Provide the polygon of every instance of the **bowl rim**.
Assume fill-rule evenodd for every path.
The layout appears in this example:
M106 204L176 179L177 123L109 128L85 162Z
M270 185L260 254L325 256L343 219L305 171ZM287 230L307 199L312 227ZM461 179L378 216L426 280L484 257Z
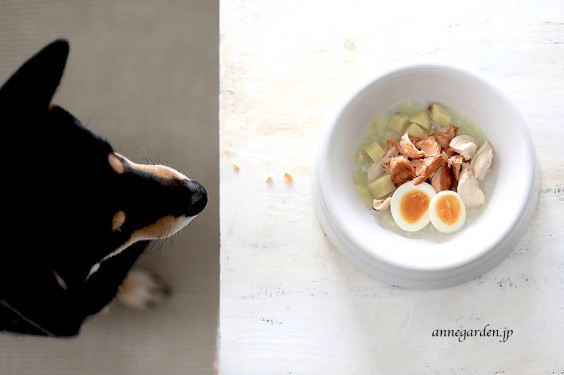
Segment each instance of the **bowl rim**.
M390 69L360 83L339 101L334 110L329 113L321 128L321 135L314 160L313 176L314 196L317 214L323 227L336 247L343 253L352 251L342 247L349 247L356 242L349 233L338 230L338 222L327 208L327 203L324 198L323 187L319 181L319 167L322 163L322 158L340 120L342 115L353 102L380 81L411 71L424 70L446 71L451 74L457 74L474 81L494 94L508 104L514 113L520 120L517 125L519 129L518 134L525 148L525 153L532 155L532 160L527 166L526 176L529 184L525 189L529 196L520 198L517 212L527 214L525 220L517 215L510 218L511 222L502 233L493 238L490 244L473 253L471 257L461 259L447 266L431 267L416 267L392 262L376 253L358 249L361 253L402 271L411 271L422 273L428 273L452 270L458 268L467 268L473 263L477 263L489 253L499 248L507 248L507 237L515 232L515 228L521 228L532 220L531 207L536 207L536 190L538 193L538 167L533 144L525 119L508 96L493 82L482 74L470 68L442 63L419 63L406 65ZM338 232L338 238L335 233L330 234L329 232Z

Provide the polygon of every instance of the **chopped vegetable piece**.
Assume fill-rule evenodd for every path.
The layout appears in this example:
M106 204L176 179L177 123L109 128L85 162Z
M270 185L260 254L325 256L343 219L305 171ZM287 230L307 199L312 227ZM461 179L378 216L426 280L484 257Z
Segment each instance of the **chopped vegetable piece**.
M368 186L371 191L374 198L379 198L395 190L395 185L392 181L390 174L385 174L380 177L368 183Z
M375 141L369 145L365 148L366 153L371 157L374 162L379 161L381 158L385 153L384 149L383 149L377 141Z
M398 132L402 131L406 125L408 121L408 116L404 114L398 113L394 113L390 118L388 125L389 128Z
M424 132L422 128L417 124L413 122L407 127L406 131L410 137L414 137L423 138L424 136Z
M432 120L442 125L443 126L447 126L450 124L451 120L451 116L447 109L436 103L435 103L430 106L431 116Z
M429 129L430 125L430 118L428 113L425 109L420 111L415 112L410 116L409 117L409 121L413 123L415 123L422 127L426 129Z

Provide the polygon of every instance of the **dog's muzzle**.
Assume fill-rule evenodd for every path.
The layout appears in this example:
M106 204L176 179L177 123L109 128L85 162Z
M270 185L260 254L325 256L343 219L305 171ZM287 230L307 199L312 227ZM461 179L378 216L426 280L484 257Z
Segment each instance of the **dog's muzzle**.
M190 191L190 205L187 212L187 216L193 217L200 213L204 209L207 204L207 191L203 185L196 181L187 179L183 181L183 185Z

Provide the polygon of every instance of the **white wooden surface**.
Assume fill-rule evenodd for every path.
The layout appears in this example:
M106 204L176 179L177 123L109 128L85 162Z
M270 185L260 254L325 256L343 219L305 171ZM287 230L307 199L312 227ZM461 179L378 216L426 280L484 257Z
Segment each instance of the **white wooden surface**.
M564 236L561 229L564 217L564 3L560 1L496 1L449 2L331 1L265 1L221 0L220 9L220 161L221 290L219 355L221 374L452 374L564 374ZM516 248L499 266L476 280L454 288L432 291L411 291L392 287L369 278L345 261L324 235L317 221L311 200L310 167L321 124L335 103L363 80L398 64L439 61L473 67L499 85L521 110L528 123L541 167L541 190L536 217ZM505 342L499 337L468 337L461 342L455 337L432 337L436 329L484 330L514 331ZM285 172L293 177L292 183L284 179Z

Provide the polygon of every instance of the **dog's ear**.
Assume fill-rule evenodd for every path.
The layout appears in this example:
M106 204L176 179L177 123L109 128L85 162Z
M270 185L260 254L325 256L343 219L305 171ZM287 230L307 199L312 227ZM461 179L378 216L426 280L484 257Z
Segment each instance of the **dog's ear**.
M20 67L2 87L0 90L0 105L5 106L12 109L30 111L47 111L53 96L60 82L66 63L69 50L69 43L65 40L60 39L53 42L45 47Z

